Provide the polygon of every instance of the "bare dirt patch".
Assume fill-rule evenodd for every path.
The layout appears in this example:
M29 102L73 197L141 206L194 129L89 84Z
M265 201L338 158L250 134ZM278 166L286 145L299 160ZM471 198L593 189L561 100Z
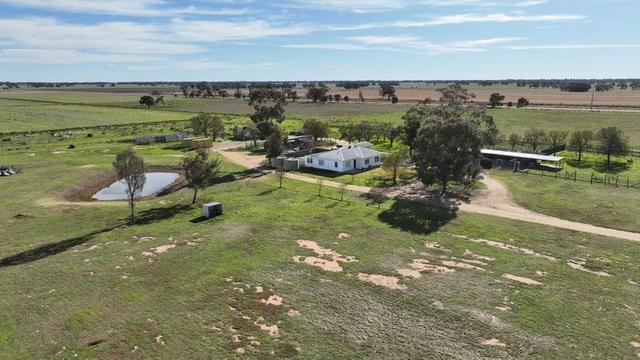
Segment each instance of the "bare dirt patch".
M475 243L479 243L488 245L499 249L522 253L524 255L542 258L553 261L558 261L555 257L549 255L543 254L538 253L532 250L525 248L518 247L513 245L495 241L483 239L476 239L470 238L464 235L450 234L452 236L458 238L467 240Z
M399 279L396 277L376 274L372 274L358 273L358 279L362 281L371 283L380 286L394 290L406 290L408 286L399 283Z
M298 240L297 244L301 247L312 251L321 257L313 257L295 256L294 255L293 260L298 263L304 263L321 268L326 271L333 272L342 272L343 268L341 267L340 262L346 263L355 262L358 260L353 256L346 256L327 248L325 248L313 241L305 240ZM329 259L320 258L322 257Z
M459 262L448 260L444 260L446 261L442 261L442 264L448 267L464 269L471 270L486 271L483 268L463 262Z
M261 299L260 302L266 305L277 306L281 306L283 301L283 298L277 295L272 295L267 299Z
M433 241L425 241L425 247L430 249L437 250L445 252L449 252L452 250L445 248L437 242Z
M338 236L339 239L350 239L352 235L348 233L340 233Z
M491 338L493 339L489 339L482 341L482 345L490 346L505 347L506 347L506 344L495 338Z
M518 282L529 285L543 285L542 283L532 279L524 277L514 275L510 274L503 274L504 278Z
M489 256L485 256L477 254L474 253L468 250L465 250L464 254L463 252L463 256L470 257L477 260L486 261L493 261L496 259L494 258Z
M397 269L397 272L406 277L419 278L422 276L422 273L427 272L439 274L447 274L455 272L454 269L443 266L432 264L428 260L424 259L414 259L409 265L410 268Z
M597 270L592 270L585 267L586 263L586 261L580 260L569 260L567 263L568 266L574 269L595 275L604 277L608 277L612 276L612 275L606 272Z

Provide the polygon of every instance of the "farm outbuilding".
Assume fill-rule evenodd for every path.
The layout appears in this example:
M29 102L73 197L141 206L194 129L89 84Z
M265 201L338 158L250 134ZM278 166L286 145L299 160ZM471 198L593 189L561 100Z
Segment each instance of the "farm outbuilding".
M186 148L192 149L196 149L209 148L212 146L212 140L208 138L186 138L182 140L182 146Z
M496 166L507 167L511 167L515 170L530 168L543 168L554 171L561 170L563 166L564 161L563 157L532 153L527 153L489 149L482 149L481 151L483 167L491 167Z

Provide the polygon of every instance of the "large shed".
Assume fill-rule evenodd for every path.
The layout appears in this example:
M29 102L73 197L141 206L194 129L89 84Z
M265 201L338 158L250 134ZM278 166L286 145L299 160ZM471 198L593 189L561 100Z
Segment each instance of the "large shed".
M490 149L482 149L481 154L484 160L485 166L489 161L493 167L500 163L504 166L514 167L514 169L535 168L545 168L553 170L558 170L562 169L564 161L564 157L532 153L528 153L509 151Z

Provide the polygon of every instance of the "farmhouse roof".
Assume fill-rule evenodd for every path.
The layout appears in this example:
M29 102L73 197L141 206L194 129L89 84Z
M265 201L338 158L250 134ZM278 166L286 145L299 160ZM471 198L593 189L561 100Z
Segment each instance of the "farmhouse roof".
M501 156L521 159L536 160L554 162L558 162L563 160L565 158L561 157L539 154L527 153L508 151L497 150L491 149L482 149L480 154L486 155Z
M362 158L368 158L377 156L381 156L383 153L378 151L362 147L347 146L336 150L324 152L312 155L311 156L319 159L326 160L330 160L347 161Z

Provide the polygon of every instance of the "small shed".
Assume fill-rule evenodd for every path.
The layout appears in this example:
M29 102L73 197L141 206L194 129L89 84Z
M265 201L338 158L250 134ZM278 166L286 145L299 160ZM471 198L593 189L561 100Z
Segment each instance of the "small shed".
M202 205L202 211L201 216L204 218L211 218L217 216L222 215L223 211L222 207L222 203L218 202L210 202Z

